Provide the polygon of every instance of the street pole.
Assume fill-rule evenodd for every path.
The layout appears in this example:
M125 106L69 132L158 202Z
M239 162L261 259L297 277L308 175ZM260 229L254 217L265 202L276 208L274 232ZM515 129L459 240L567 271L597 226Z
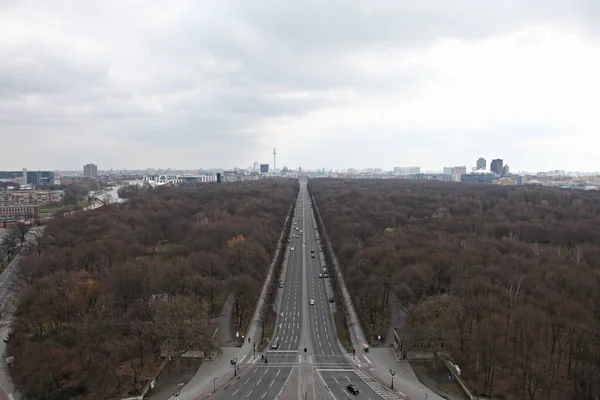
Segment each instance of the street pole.
M391 389L393 390L394 386L393 388L394 377L396 373L396 371L392 370L391 368L389 371L391 375Z

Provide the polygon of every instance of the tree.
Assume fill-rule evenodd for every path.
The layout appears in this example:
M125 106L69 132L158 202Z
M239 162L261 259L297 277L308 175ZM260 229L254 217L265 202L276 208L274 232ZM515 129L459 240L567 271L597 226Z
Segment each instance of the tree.
M212 340L210 329L207 329L207 317L209 314L208 306L199 302L194 296L178 295L173 298L158 302L155 306L155 322L157 334L163 344L164 349L174 358L178 358L190 350L201 350L208 354L216 348Z

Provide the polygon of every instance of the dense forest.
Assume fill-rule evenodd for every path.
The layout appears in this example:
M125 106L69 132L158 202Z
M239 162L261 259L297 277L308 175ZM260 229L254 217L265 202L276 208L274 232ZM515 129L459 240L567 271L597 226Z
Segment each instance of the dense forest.
M19 301L1 312L4 322L12 325L14 334L8 345L8 356L14 356L11 372L15 383L28 399L107 399L139 392L156 371L162 353L176 358L189 350L200 350L208 354L217 350L212 337L215 330L211 320L229 294L234 295L234 313L243 328L250 318L276 248L287 215L298 191L297 180L266 180L249 183L201 185L195 188L166 188L128 191L129 202L109 205L92 211L60 216L50 222L36 248L21 261L12 284Z
M402 181L348 181L322 179L309 181L309 189L314 197L345 277L345 281L365 327L384 327L390 320L389 300L393 297L401 301L407 313L407 330L435 333L449 343L451 355L460 366L467 382L476 394L504 399L585 400L596 399L600 392L600 193L537 187L512 187L431 182L425 183Z

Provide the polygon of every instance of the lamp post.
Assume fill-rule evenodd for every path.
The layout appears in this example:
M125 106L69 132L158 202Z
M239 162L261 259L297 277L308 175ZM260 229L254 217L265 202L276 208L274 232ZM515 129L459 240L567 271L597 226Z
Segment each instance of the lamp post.
M396 375L396 371L395 371L391 369L389 371L391 375L391 387L392 391L394 387L393 385L394 381L394 376Z

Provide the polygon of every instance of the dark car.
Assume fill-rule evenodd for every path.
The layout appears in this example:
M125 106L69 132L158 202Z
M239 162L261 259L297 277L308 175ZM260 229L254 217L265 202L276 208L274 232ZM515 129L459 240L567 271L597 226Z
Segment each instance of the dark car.
M350 384L346 387L349 392L355 395L358 394L359 394L359 390L354 384Z
M329 300L330 303L334 303L334 297L330 297Z

